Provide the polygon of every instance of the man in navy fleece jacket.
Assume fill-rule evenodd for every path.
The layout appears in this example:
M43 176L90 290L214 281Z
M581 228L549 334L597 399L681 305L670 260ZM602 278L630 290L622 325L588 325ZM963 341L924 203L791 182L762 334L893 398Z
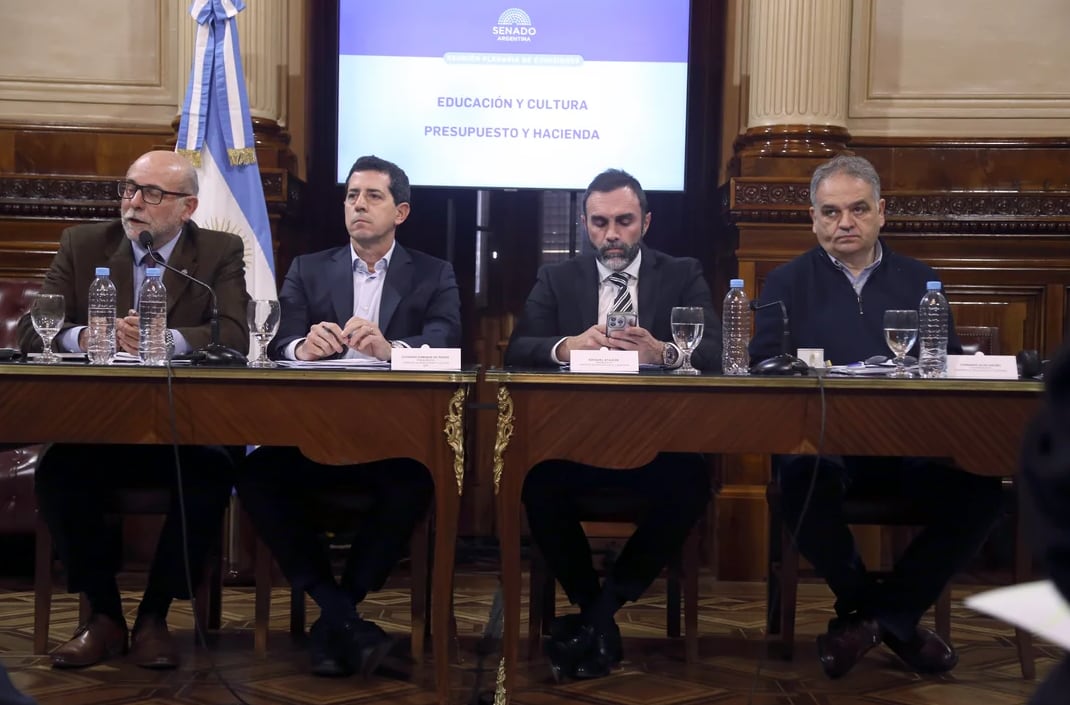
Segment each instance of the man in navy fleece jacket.
M819 658L826 674L833 679L845 675L866 652L883 642L911 669L923 673L947 672L957 664L956 650L931 631L919 626L920 618L981 545L1002 509L1001 478L972 475L936 458L822 457L816 467L814 456L781 456L774 458L774 472L780 484L784 521L796 534L797 547L825 579L836 597L836 616L817 641ZM824 348L826 358L840 365L888 353L883 333L883 312L888 309L916 309L929 281L938 277L925 263L894 253L878 236L886 218L879 177L871 164L861 157L839 156L819 166L812 175L810 213L818 246L769 273L758 302L784 301L791 323L790 351L800 347ZM896 564L890 576L880 581L867 571L843 517L842 504L846 495L909 495L930 520ZM757 362L781 352L781 318L776 307L759 312L750 349L750 358ZM952 322L949 326L949 352L962 352Z

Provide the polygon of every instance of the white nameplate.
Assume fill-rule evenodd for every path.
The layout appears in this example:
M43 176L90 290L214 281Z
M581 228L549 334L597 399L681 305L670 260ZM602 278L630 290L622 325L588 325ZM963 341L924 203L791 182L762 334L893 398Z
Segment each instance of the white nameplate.
M639 373L638 351L612 350L602 349L600 350L573 350L570 355L570 371L584 373Z
M391 360L391 369L402 371L459 371L461 367L461 348L431 348L427 347L415 348L408 348L400 347L392 349Z
M949 378L972 379L1018 379L1017 365L1015 356L1007 355L948 355L948 362L947 369Z

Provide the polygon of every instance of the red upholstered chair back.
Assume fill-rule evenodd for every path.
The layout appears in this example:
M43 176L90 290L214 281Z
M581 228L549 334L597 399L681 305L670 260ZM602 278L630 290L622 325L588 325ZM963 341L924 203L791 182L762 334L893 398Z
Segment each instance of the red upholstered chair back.
M17 446L0 445L0 535L13 534L27 534L33 532L36 507L33 491L33 477L40 446ZM0 279L0 347L18 348L17 323L22 314L29 309L32 296L40 288L41 280L26 280Z
M26 280L0 279L0 347L18 348L17 331L17 324L20 317L29 309L33 295L41 288L41 280Z

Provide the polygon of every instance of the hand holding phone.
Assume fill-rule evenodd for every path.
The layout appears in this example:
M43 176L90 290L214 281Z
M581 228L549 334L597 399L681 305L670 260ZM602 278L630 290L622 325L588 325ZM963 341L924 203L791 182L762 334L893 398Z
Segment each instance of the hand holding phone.
M606 337L613 337L614 331L621 331L628 327L634 327L638 325L637 314L633 313L609 312L606 317Z

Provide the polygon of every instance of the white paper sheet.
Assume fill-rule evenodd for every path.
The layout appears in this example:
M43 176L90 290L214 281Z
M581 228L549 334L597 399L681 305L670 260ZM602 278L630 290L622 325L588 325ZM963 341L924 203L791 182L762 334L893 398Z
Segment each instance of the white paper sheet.
M1070 607L1050 580L1018 584L969 596L964 603L972 609L992 616L1033 633L1066 649L1070 649Z
M71 352L56 352L55 355L65 362L83 362L87 360L87 353ZM43 357L43 353L30 353L26 356L31 360L37 360Z
M314 360L316 361L281 360L277 361L280 367L295 368L340 369L371 368L390 368L390 362L374 359L354 358L344 359Z

